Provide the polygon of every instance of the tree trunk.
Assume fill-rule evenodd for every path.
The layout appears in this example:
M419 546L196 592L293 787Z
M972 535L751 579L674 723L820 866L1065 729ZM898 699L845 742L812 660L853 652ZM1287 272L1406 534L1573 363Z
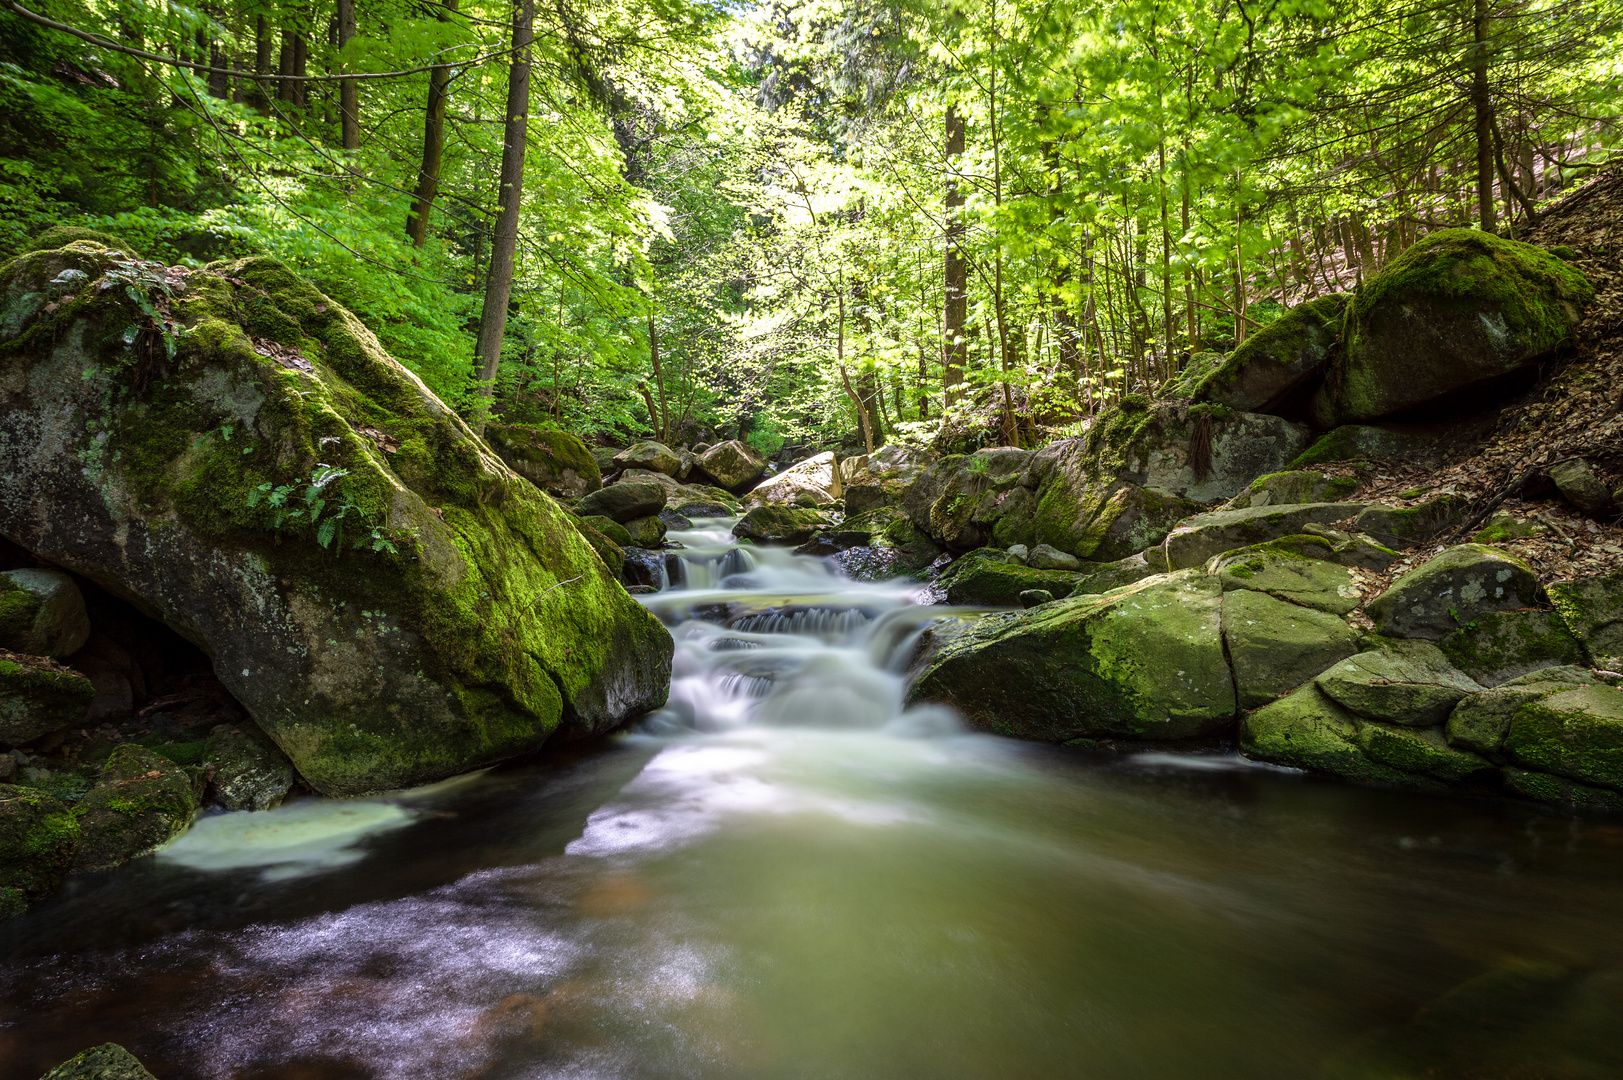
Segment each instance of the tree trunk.
M962 250L967 228L961 212L965 200L958 183L956 171L958 162L965 150L966 124L953 105L948 106L945 123L945 145L947 161L945 249L942 382L945 404L949 407L960 399L962 392L960 388L967 359L968 266Z
M406 223L406 234L416 247L423 247L429 230L429 219L441 179L446 117L451 73L451 65L435 65L430 73L424 128L424 138L422 156L413 204ZM442 0L442 12L453 13L457 10L458 0Z
M1484 232L1496 232L1495 207L1493 192L1494 161L1492 100L1488 80L1489 52L1489 10L1487 0L1474 0L1473 45L1470 57L1471 78L1471 100L1473 108L1476 140L1478 224Z
M268 19L264 14L256 15L255 28L255 58L254 71L256 76L269 75L272 70L273 49L270 24ZM251 103L255 108L263 110L268 106L269 99L268 82L260 80L255 82Z
M343 149L352 151L360 147L359 111L359 83L352 79L345 79L340 84L340 108L341 140ZM355 0L337 0L338 43L340 54L356 35L357 27ZM347 67L348 59L341 57L340 62L341 67Z
M526 149L535 0L516 0L513 19L511 62L505 114L505 130L498 191L498 207L478 338L480 392L487 404L477 417L477 430L482 433L500 364L513 279L520 218Z

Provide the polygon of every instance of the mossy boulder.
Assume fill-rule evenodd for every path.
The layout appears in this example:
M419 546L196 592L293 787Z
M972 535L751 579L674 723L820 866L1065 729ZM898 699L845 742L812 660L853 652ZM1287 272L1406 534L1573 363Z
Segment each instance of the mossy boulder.
M1413 774L1421 774L1446 782L1455 783L1483 777L1495 771L1493 764L1477 754L1450 745L1439 729L1406 727L1370 721L1359 724L1358 745L1371 760Z
M645 470L659 473L675 478L679 477L682 461L680 456L669 447L657 441L648 440L636 443L615 455L613 461L614 467L623 470Z
M44 657L0 651L0 746L16 746L78 723L84 719L97 692L89 679Z
M1317 686L1342 707L1362 717L1404 726L1425 727L1441 725L1460 700L1484 689L1450 664L1437 646L1424 642L1403 642L1387 648L1361 652L1335 664L1317 677Z
M71 869L76 873L110 868L150 853L170 843L189 828L198 803L193 779L184 768L139 745L127 744L115 749L105 764L96 787L75 804L72 811L79 822L81 840Z
M1355 477L1330 476L1313 470L1293 470L1273 473L1259 477L1227 504L1226 509L1239 509L1271 505L1334 502L1350 498L1360 485Z
M117 250L127 259L139 259L140 255L134 247L108 233L82 226L59 225L46 229L29 242L24 252L57 250L74 243L86 243L100 250Z
M1211 512L1192 516L1182 521L1166 535L1162 550L1167 565L1175 570L1201 566L1214 556L1279 538L1302 533L1305 526L1312 524L1328 524L1355 516L1365 504L1337 502L1258 507Z
M1349 424L1336 427L1318 438L1289 464L1291 469L1307 469L1324 465L1351 461L1393 459L1413 463L1425 463L1439 460L1451 447L1438 430L1423 427L1394 425L1382 426Z
M40 1080L156 1080L155 1076L144 1068L135 1056L118 1044L107 1043L81 1052L44 1075Z
M1524 705L1578 686L1591 685L1597 682L1587 669L1575 665L1545 669L1509 680L1501 685L1461 700L1449 715L1446 726L1446 737L1451 745L1500 760L1504 741L1515 713Z
M0 648L18 653L63 658L83 647L89 637L90 625L82 593L70 575L58 570L26 568L0 573Z
M820 506L843 497L843 479L837 479L835 469L836 458L833 452L824 452L808 458L775 475L768 477L751 489L745 499L746 506L773 504L786 506L795 504L797 499L805 497Z
M1162 541L1181 522L1201 509L1198 505L1184 499L1154 492L1132 483L1116 480L1080 481L1074 472L1057 472L1040 493L1033 517L1032 541L1047 544L1083 559L1107 563L1126 558Z
M79 821L63 803L44 791L0 783L0 920L19 914L33 904L54 892L71 866L80 841Z
M1240 722L1240 746L1245 755L1257 760L1334 775L1357 782L1406 787L1422 787L1437 783L1367 756L1360 742L1360 720L1322 692L1320 687L1311 683L1293 693L1247 715Z
M651 515L630 520L624 523L623 529L629 537L631 546L646 548L659 548L663 543L668 527L659 515Z
M1165 571L1164 567L1151 566L1142 552L1116 561L1102 563L1086 561L1081 564L1078 579L1068 595L1072 596L1095 595L1133 584Z
M214 803L229 811L259 811L271 809L281 804L296 779L292 763L270 739L250 723L218 725L211 730L203 748L203 756L212 772L211 789Z
M735 491L745 489L762 475L766 464L764 456L744 442L736 439L711 446L697 456L696 464L707 475L714 480L717 486Z
M1382 635L1437 640L1488 612L1535 607L1543 597L1534 572L1521 560L1490 546L1467 544L1450 548L1398 578L1388 590L1367 605L1366 612Z
M636 519L657 514L667 506L668 493L662 485L649 481L621 481L591 493L580 500L577 509L582 518L605 517L622 524Z
M1502 771L1504 790L1543 802L1564 805L1573 809L1596 810L1614 812L1623 811L1623 793L1579 783L1546 773L1506 766Z
M1503 745L1505 754L1517 764L1584 783L1612 789L1623 789L1623 689L1600 683L1572 688L1520 706L1515 714Z
M867 536L866 546L850 548L835 555L835 560L849 577L858 580L879 580L896 577L915 577L929 568L941 555L940 549L924 531L919 529L899 507L887 505L847 519L841 525L841 531Z
M1313 405L1315 421L1324 428L1391 417L1478 390L1534 364L1570 342L1583 308L1594 296L1594 288L1578 269L1540 248L1475 230L1451 229L1428 234L1361 287L1345 311L1344 352L1332 365Z
M1253 590L1305 607L1339 616L1350 614L1359 604L1360 596L1347 569L1336 562L1300 553L1298 545L1275 541L1214 556L1206 565L1207 572L1217 576L1224 590Z
M485 431L486 439L509 467L554 497L566 499L576 499L601 488L601 473L593 456L579 437L563 430L532 425L490 424Z
M1555 583L1548 587L1549 599L1566 624L1582 642L1591 660L1596 666L1611 670L1623 670L1623 570L1614 573Z
M1233 679L1222 651L1220 592L1214 580L1194 572L1154 577L1106 594L1066 599L1018 613L990 615L940 649L910 688L909 700L936 702L955 707L979 730L1059 743L1080 737L1119 736L1141 739L1180 739L1213 734L1231 725L1236 707Z
M1255 708L1301 686L1333 664L1358 652L1358 633L1335 615L1305 608L1259 592L1239 590L1224 593L1222 601L1222 622L1224 637L1235 680L1240 709Z
M1112 477L1206 506L1232 498L1256 478L1282 469L1312 442L1309 427L1275 416L1236 410L1208 403L1185 408L1169 402L1149 403L1128 399L1098 416L1082 442L1086 455L1083 472L1091 477Z
M1497 686L1512 679L1547 668L1579 664L1584 660L1583 647L1557 612L1528 610L1484 613L1468 624L1444 636L1439 642L1442 651L1456 667L1484 686Z
M1458 495L1443 494L1407 507L1376 505L1361 511L1355 521L1356 529L1389 548L1407 548L1427 541L1460 522L1468 511L1467 501Z
M319 792L350 794L427 782L533 751L564 725L577 732L602 731L665 700L673 642L655 619L627 596L560 507L511 470L347 311L272 259L244 259L192 273L153 264L122 267L82 245L21 256L1 267L0 381L10 438L0 442L0 532L45 559L125 596L210 654L218 678ZM147 327L130 289L170 309L174 326ZM66 289L53 283L68 267L84 274Z
M1014 543L1030 541L1032 506L1031 492L1021 485L1032 456L1031 452L1010 448L989 448L965 455L950 455L939 460L921 475L903 503L914 521L942 547L962 552L991 542Z
M830 518L821 511L773 504L754 507L734 525L732 532L735 536L758 543L793 545L804 543L819 529L831 524Z
M624 547L630 543L630 535L622 526L608 518L599 516L588 519L571 517L570 522L617 579L622 575L624 564Z
M1020 606L1019 593L1029 590L1046 590L1055 595L1064 596L1074 587L1078 575L1074 572L1029 567L1007 560L1006 553L989 548L968 553L946 568L936 580L938 586L945 589L947 602L958 605L989 606Z
M1212 402L1245 411L1299 416L1305 413L1318 378L1322 376L1340 339L1342 318L1351 296L1338 292L1296 306L1254 334L1199 385L1194 394L1195 400Z

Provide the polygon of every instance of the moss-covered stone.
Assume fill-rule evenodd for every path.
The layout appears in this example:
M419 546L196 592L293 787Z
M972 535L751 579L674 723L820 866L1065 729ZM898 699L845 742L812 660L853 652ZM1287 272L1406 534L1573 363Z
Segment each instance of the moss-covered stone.
M1350 614L1359 604L1360 596L1347 569L1338 563L1300 553L1300 548L1330 547L1329 542L1313 537L1300 537L1300 541L1319 541L1315 544L1274 541L1214 556L1206 565L1207 572L1217 576L1224 590L1254 590L1309 608L1339 616Z
M1623 670L1623 570L1614 573L1555 583L1548 587L1549 599L1566 624L1582 642L1593 665L1610 670Z
M1493 760L1502 760L1503 743L1515 713L1521 706L1577 686L1590 685L1596 681L1587 669L1575 666L1565 666L1545 669L1512 679L1499 686L1462 699L1449 715L1446 726L1446 737L1451 745L1481 754Z
M1441 731L1435 728L1417 729L1364 720L1359 726L1358 745L1370 759L1408 773L1421 774L1452 783L1483 777L1495 771L1493 764L1475 753L1453 747L1446 741Z
M1335 502L1350 498L1359 487L1359 481L1353 477L1328 476L1321 472L1310 470L1294 470L1273 473L1259 477L1229 503L1225 509L1239 509L1272 505Z
M1099 735L1115 735L1143 739L1179 739L1211 734L1230 726L1235 712L1235 691L1221 642L1220 593L1215 581L1196 572L1150 578L1104 595L1065 599L1017 614L988 616L937 652L912 687L909 700L939 702L959 709L977 729L1052 742Z
M1249 758L1333 775L1358 782L1405 787L1422 787L1434 782L1366 756L1359 742L1359 720L1323 693L1316 684L1309 684L1296 692L1245 716L1240 723L1240 748Z
M916 577L926 571L941 555L940 549L926 533L915 525L900 507L886 505L846 519L840 531L865 535L867 539L866 547L851 548L836 554L834 558L846 575L856 580L881 580L898 577Z
M1510 792L1543 802L1562 805L1576 809L1611 811L1623 811L1623 793L1583 784L1550 774L1507 766L1502 771L1504 789Z
M1515 714L1504 743L1505 754L1518 764L1588 784L1623 790L1623 689L1600 684L1575 687L1521 706Z
M1224 592L1222 603L1223 632L1241 709L1256 708L1306 683L1334 663L1358 652L1358 633L1334 615L1302 607L1259 592L1240 590Z
M54 892L71 865L80 841L79 822L63 803L43 791L0 783L0 920L19 914L29 906Z
M837 481L835 474L835 456L833 452L824 452L805 459L785 470L763 480L748 492L744 504L749 507L766 504L792 505L804 495L820 507L843 497L843 480Z
M72 808L80 826L81 840L72 867L74 872L94 871L118 865L161 848L186 831L198 806L194 782L185 769L140 746L128 743L115 749L105 765L97 786Z
M606 517L599 516L585 519L570 517L571 523L592 548L612 574L619 578L623 572L625 558L623 548L630 544L630 535L621 525Z
M1340 337L1343 314L1351 297L1337 292L1294 307L1247 339L1221 366L1201 383L1194 395L1196 401L1210 401L1246 411L1269 413L1287 409L1293 396L1299 396L1304 387L1321 376ZM1306 401L1302 401L1293 412L1303 411Z
M1201 509L1198 505L1184 499L1160 494L1124 481L1079 482L1075 473L1057 471L1042 490L1033 517L1032 542L1047 544L1083 559L1108 563L1126 558L1162 541L1177 524Z
M821 511L774 504L767 504L753 508L733 526L733 535L759 543L797 545L805 542L820 528L830 524L830 519Z
M1169 402L1141 403L1130 399L1098 416L1082 441L1082 460L1059 465L1090 479L1114 478L1207 506L1234 497L1258 476L1278 471L1310 445L1311 432L1306 426L1276 416L1240 411L1207 402L1184 408ZM1205 454L1196 454L1197 443L1205 448Z
M761 476L765 467L765 458L751 446L739 440L732 440L709 447L698 456L696 464L707 475L714 480L717 486L731 490L743 490Z
M1152 566L1142 552L1116 561L1106 563L1082 562L1079 572L1079 576L1069 595L1073 597L1087 595L1095 595L1133 584L1157 574L1166 572L1164 567Z
M7 314L0 323L0 383L15 388L0 454L0 531L55 564L112 584L211 654L220 680L320 792L347 794L426 782L532 751L564 723L585 732L605 729L664 700L672 642L655 618L630 599L555 503L517 476L354 317L273 259L244 259L191 273L147 263L129 270L81 245L20 256L0 269ZM180 332L167 341L150 327L126 344L125 328L142 323L129 288L170 300ZM87 275L68 292L51 283L69 266ZM61 301L50 313L33 296Z
M1290 469L1306 469L1333 463L1366 460L1396 459L1412 463L1434 459L1447 448L1438 432L1422 429L1360 425L1344 425L1335 428L1320 437L1290 463Z
M650 439L636 443L615 455L614 466L619 469L647 470L678 478L681 470L682 459L676 452L662 443Z
M1365 610L1383 636L1437 640L1489 612L1534 607L1544 598L1536 577L1527 564L1503 551L1481 545L1466 544L1450 548L1398 578L1388 590L1367 605Z
M1365 718L1406 726L1423 727L1441 725L1462 698L1480 692L1482 687L1451 666L1438 647L1425 642L1401 642L1386 648L1358 653L1326 670L1317 679L1318 686L1341 706Z
M1496 686L1511 679L1547 668L1578 664L1584 660L1583 648L1556 611L1528 611L1485 612L1469 624L1445 636L1438 642L1444 653L1455 666L1484 686Z
M1502 544L1508 541L1541 535L1548 532L1548 527L1536 521L1522 521L1509 514L1501 514L1496 516L1480 531L1470 538L1473 543L1488 545Z
M630 538L630 546L646 548L659 548L663 543L668 528L665 523L657 514L625 521L623 529Z
M0 573L0 648L18 653L63 658L83 647L89 637L90 627L82 593L69 575L59 570L27 568Z
M987 606L1020 606L1019 593L1029 590L1045 590L1055 595L1065 596L1078 580L1075 572L1030 567L1007 561L1003 552L983 549L969 553L952 563L937 579L937 585L945 589L947 602L958 605Z
M577 499L601 487L601 472L591 453L579 437L563 430L532 425L490 424L485 431L486 439L510 468L553 496L568 499Z
M1356 519L1355 527L1381 544L1393 548L1406 548L1427 541L1460 521L1468 510L1467 501L1456 495L1444 494L1408 507L1398 507L1381 505L1371 506L1361 512Z
M157 1080L129 1051L114 1043L108 1043L81 1052L44 1075L40 1080Z
M84 719L95 696L95 689L89 679L44 657L0 651L0 745L16 746L73 725Z
M1192 516L1183 521L1166 536L1164 550L1168 565L1176 569L1201 566L1214 556L1279 538L1299 534L1310 524L1328 524L1356 515L1364 506L1359 503L1313 503L1219 511Z
M1582 310L1594 295L1594 288L1579 270L1537 247L1472 229L1450 229L1431 233L1404 252L1360 288L1344 314L1344 352L1332 366L1314 402L1315 421L1322 427L1365 422L1404 413L1480 386L1528 366L1569 342Z
M102 249L118 250L127 258L136 259L141 258L134 247L108 233L81 226L59 225L47 229L36 236L26 247L24 253L32 251L51 251L66 247L70 244L80 242L88 243Z

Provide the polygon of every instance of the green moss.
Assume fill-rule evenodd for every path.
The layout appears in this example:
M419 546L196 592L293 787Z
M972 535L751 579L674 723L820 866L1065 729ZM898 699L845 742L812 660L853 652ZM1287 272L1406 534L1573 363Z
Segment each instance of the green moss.
M595 490L602 485L600 469L590 451L579 437L560 429L530 425L492 424L486 428L485 436L508 463L523 475L529 476L544 486L546 481L560 479L566 470L572 471L582 480L587 491Z
M1541 611L1494 611L1481 614L1469 624L1447 635L1438 642L1451 664L1488 687L1543 668L1580 664L1584 658L1581 644L1558 613Z
M1623 788L1623 689L1601 685L1590 685L1568 690L1522 706L1516 712L1504 744L1506 754L1524 766L1584 783L1615 789Z
M1264 761L1331 774L1353 781L1401 787L1423 787L1429 782L1419 775L1370 758L1359 744L1359 722L1312 683L1292 694L1245 716L1240 723L1240 742L1245 755Z
M16 650L31 638L33 625L41 603L34 594L16 585L8 578L0 576L0 648Z
M0 919L19 913L32 903L53 892L71 864L80 839L78 821L65 805L48 793L14 785L0 784Z
M168 761L183 766L198 766L203 764L207 756L207 739L202 739L179 742L165 742L158 736L149 736L140 743Z
M1489 761L1471 752L1450 747L1439 730L1433 728L1421 729L1394 726L1366 720L1359 725L1358 744L1371 759L1408 773L1423 774L1448 782L1456 782L1491 773L1494 767Z
M116 249L135 259L140 257L132 247L112 235L85 227L64 225L51 227L39 234L25 247L25 251L46 251L59 249L75 242L88 242L110 249Z
M1246 369L1258 364L1306 373L1326 361L1340 332L1349 295L1337 293L1318 298L1292 308L1278 319L1254 333L1195 389L1196 400L1221 397L1237 385Z

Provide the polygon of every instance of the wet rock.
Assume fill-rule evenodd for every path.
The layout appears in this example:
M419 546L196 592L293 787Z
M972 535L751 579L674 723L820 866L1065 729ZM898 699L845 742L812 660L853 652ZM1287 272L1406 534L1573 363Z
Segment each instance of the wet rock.
M1046 544L1038 544L1025 558L1026 565L1041 570L1051 570L1076 571L1081 568L1081 561L1075 557Z
M1497 687L1463 698L1450 714L1446 726L1446 737L1451 745L1484 755L1495 760L1501 760L1503 743L1515 713L1521 706L1578 686L1593 685L1596 681L1587 669L1576 666L1546 668L1509 680Z
M1572 688L1521 706L1515 714L1503 745L1506 756L1520 765L1587 784L1614 789L1623 788L1623 689L1600 684Z
M62 802L44 791L0 783L0 921L19 914L38 901L54 893L73 861L80 839L79 822Z
M1542 249L1475 230L1450 228L1426 235L1363 285L1345 312L1344 351L1334 362L1312 406L1316 423L1323 428L1382 419L1489 387L1495 381L1528 368L1566 344L1594 290L1580 271Z
M988 548L968 553L950 565L937 579L937 587L944 589L947 602L957 605L986 606L1015 606L1022 592L1035 589L1045 590L1057 595L1066 595L1074 585L1077 576L1072 572L1033 568L1011 561L1005 553Z
M1551 584L1548 589L1550 600L1567 625L1583 643L1593 664L1611 670L1623 670L1623 571L1613 573Z
M644 481L623 481L605 487L582 498L578 505L578 513L585 519L601 516L621 524L640 518L658 514L667 505L667 494L665 488L656 483Z
M74 873L98 870L116 866L159 849L187 831L197 805L193 780L183 768L143 747L129 743L114 750L103 769L97 785L74 806L73 813L79 820L81 839L72 867Z
M1358 745L1371 760L1413 774L1426 775L1445 782L1455 783L1483 777L1495 771L1493 764L1477 754L1450 745L1439 729L1398 726L1371 721L1363 721L1359 723Z
M658 519L666 526L667 530L690 530L693 526L692 520L668 507L657 515Z
M796 545L806 542L817 530L830 524L830 519L820 511L816 510L769 504L755 507L743 516L734 526L732 531L735 536L760 543Z
M1563 805L1576 809L1611 811L1623 811L1623 793L1579 783L1546 773L1506 766L1502 769L1503 785L1507 791L1543 802Z
M42 569L19 569L0 573L0 649L25 654L61 659L83 647L90 635L90 624L82 594L70 575L58 570Z
M1549 473L1551 480L1566 500L1586 515L1599 520L1614 520L1618 515L1618 507L1611 494L1583 459L1571 459L1551 466Z
M1326 695L1315 682L1240 719L1240 743L1243 753L1257 760L1330 774L1354 781L1408 787L1425 786L1421 777L1368 757L1359 743L1360 720Z
M580 438L562 430L531 425L492 424L486 427L485 438L510 468L553 496L564 499L577 499L602 487L600 466Z
M1543 594L1531 569L1520 560L1500 550L1482 545L1467 544L1451 548L1398 578L1388 590L1367 605L1366 611L1380 633L1387 636L1436 640L1488 612L1533 607L1539 603Z
M897 507L882 507L846 520L842 525L842 531L867 533L868 550L850 549L836 557L836 561L849 576L857 580L879 580L894 577L918 577L942 557L939 547Z
M1583 647L1558 613L1549 611L1505 611L1484 613L1467 625L1444 636L1439 642L1442 651L1456 667L1484 686L1497 686L1517 677L1548 668L1583 663Z
M696 465L707 475L713 479L718 486L736 491L744 489L763 474L766 463L764 456L744 442L737 440L732 440L709 447L697 456Z
M1020 607L1027 609L1052 602L1055 598L1052 592L1042 589L1030 589L1020 592L1017 598Z
M745 501L751 507L769 504L784 506L792 505L800 495L809 495L820 506L843 496L843 480L837 481L835 475L835 456L833 452L825 452L810 457L775 475L768 477L750 491Z
M627 520L623 526L630 539L630 546L648 548L659 548L663 543L668 527L658 514Z
M1366 505L1358 503L1310 503L1293 505L1260 507L1214 512L1192 516L1183 521L1167 535L1162 549L1168 564L1175 570L1200 566L1215 555L1301 532L1307 524L1328 524L1355 516Z
M726 505L718 502L690 501L675 506L674 512L686 519L699 518L722 517L731 516L735 511Z
M1466 500L1456 495L1444 494L1409 507L1372 506L1360 512L1355 521L1355 528L1382 545L1393 548L1407 548L1431 539L1462 521L1468 509Z
M1340 335L1342 316L1351 295L1338 292L1298 305L1253 335L1199 385L1194 394L1195 401L1209 401L1249 412L1286 414L1300 419Z
M213 772L212 789L214 802L227 811L259 811L271 809L281 804L294 783L295 775L292 763L271 740L250 723L218 725L210 731L205 750L205 759Z
M95 696L95 689L89 679L46 658L0 651L0 746L13 746L25 743L82 722Z
M938 702L955 707L978 729L1019 737L1059 742L1081 737L1115 735L1144 739L1181 739L1211 734L1230 725L1236 708L1233 680L1222 651L1220 594L1216 580L1193 572L1147 579L1107 595L1071 598L1023 612L988 616L939 651L913 685L909 700Z
M1423 727L1441 725L1461 699L1481 691L1482 687L1450 665L1440 649L1426 642L1407 642L1392 648L1358 653L1324 671L1316 680L1318 687L1341 706L1362 717L1404 726Z
M1259 592L1239 590L1224 593L1222 601L1222 625L1242 710L1262 705L1306 683L1334 663L1358 652L1358 634L1337 616L1299 606Z
M1353 477L1333 477L1311 470L1296 470L1269 474L1258 478L1226 505L1224 509L1240 509L1273 505L1334 502L1349 498L1358 488L1359 482Z
M129 1051L114 1043L108 1043L82 1052L43 1075L42 1080L156 1080Z
M615 469L635 469L646 470L677 478L682 461L677 453L660 442L648 440L636 443L615 455L613 462Z
M1346 568L1322 557L1315 549L1321 547L1333 556L1328 540L1303 536L1244 548L1213 557L1206 565L1207 572L1217 576L1225 591L1240 589L1265 593L1298 605L1340 616L1349 615L1358 605L1360 597ZM1302 554L1303 547L1313 554Z

